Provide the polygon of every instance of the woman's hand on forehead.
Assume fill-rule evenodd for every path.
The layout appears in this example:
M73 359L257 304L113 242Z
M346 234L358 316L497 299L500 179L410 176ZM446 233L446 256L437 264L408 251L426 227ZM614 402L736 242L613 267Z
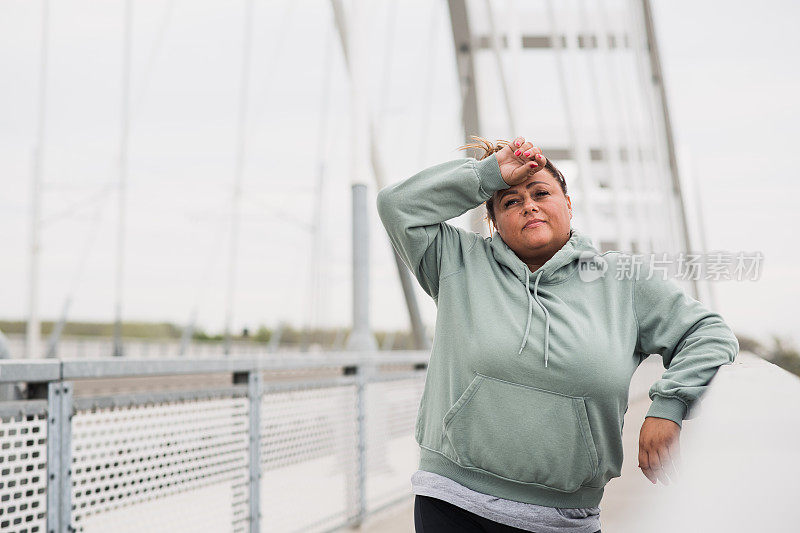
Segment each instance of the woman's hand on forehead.
M510 186L518 185L543 168L547 161L540 148L536 147L530 142L523 137L517 137L512 143L503 147L496 155L503 180Z

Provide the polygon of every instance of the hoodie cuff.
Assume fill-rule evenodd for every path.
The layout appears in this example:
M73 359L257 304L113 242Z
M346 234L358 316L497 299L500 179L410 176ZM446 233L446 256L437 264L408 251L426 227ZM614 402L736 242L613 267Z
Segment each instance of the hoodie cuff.
M685 417L687 406L681 399L659 396L655 396L645 417L654 417L672 420L682 427L682 421Z
M479 181L479 185L481 192L487 199L491 197L493 193L499 190L506 189L510 187L503 179L501 175L499 165L495 153L481 161L475 160L475 170Z

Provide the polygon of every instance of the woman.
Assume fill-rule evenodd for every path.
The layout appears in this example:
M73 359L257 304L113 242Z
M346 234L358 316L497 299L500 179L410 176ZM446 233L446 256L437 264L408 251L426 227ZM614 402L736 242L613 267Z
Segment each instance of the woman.
M529 142L522 137L494 146L484 140L485 155L479 160L467 158L439 164L378 192L377 209L395 249L437 306L437 321L428 371L416 422L415 437L420 447L419 471L412 477L417 532L517 531L594 533L600 530L599 507L605 484L621 473L623 454L621 435L631 377L642 360L652 353L660 353L667 371L648 391L652 402L640 432L639 465L653 484L660 478L665 485L679 458L679 432L688 408L702 394L719 366L733 362L739 343L721 317L686 295L674 281L655 275L651 266L643 263L637 275L616 276L633 258L617 250L599 254L588 237L570 225L572 207L563 175ZM495 232L487 238L444 222L484 203Z

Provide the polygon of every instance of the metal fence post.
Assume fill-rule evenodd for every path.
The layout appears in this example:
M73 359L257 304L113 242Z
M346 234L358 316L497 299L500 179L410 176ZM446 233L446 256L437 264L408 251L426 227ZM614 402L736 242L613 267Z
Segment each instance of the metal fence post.
M61 387L61 382L49 382L47 390L47 414L48 420L47 429L47 533L60 533L60 491L61 487L60 478L61 473L60 464L61 457L60 448Z
M260 432L261 424L261 408L263 389L263 379L260 370L253 370L246 373L234 374L234 382L242 382L246 374L248 389L248 400L249 426L248 431L249 443L249 533L259 533L261 516L260 507L260 489L262 473Z
M47 466L47 529L49 533L71 532L75 530L71 524L71 458L71 420L73 415L72 388L72 382L49 382L47 395L48 405Z
M356 420L355 443L355 476L346 475L346 526L350 528L359 528L364 519L366 506L365 490L366 470L366 429L365 422L366 405L365 398L366 387L365 364L361 362L356 365L344 366L343 375L355 377L354 382L356 390L356 401L355 410Z
M60 450L61 458L59 466L61 470L60 483L60 510L62 531L71 532L75 531L71 523L71 491L72 487L71 422L73 415L73 383L65 380L61 385L61 407Z
M367 459L366 410L366 387L368 380L369 368L362 362L357 368L356 378L357 388L357 430L358 436L357 459L357 510L353 526L361 526L366 515L366 483L367 467L366 463Z

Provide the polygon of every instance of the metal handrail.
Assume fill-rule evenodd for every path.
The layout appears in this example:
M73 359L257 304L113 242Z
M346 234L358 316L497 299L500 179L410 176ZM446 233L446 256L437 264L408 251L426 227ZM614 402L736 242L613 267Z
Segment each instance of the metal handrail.
M396 351L391 353L359 352L327 352L323 354L278 354L267 356L257 356L205 359L168 358L162 359L70 359L48 360L14 359L0 360L0 383L17 382L46 382L64 379L79 379L152 376L248 372L252 371L303 370L324 369L328 368L391 365L413 365L428 364L430 354L425 351Z

